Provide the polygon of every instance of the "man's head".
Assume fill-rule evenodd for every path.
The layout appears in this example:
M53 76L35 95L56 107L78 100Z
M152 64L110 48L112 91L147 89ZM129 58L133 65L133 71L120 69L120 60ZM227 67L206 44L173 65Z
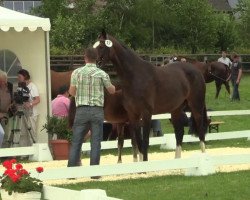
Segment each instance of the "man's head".
M69 86L65 85L64 85L60 87L58 91L59 94L68 96L69 95L68 90L69 90Z
M225 58L226 58L226 54L227 56L226 51L222 51L222 57Z
M239 61L240 56L238 54L234 53L233 53L231 57L234 61Z
M7 83L7 73L1 70L0 71L0 86L1 86Z
M87 48L84 53L84 59L86 63L96 63L97 58L97 54L96 49L95 49L91 47L89 48Z

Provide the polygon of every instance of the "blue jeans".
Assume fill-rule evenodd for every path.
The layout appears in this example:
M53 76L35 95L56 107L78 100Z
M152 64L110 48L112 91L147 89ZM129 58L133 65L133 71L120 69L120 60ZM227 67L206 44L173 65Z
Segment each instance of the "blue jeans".
M103 109L102 107L92 106L81 106L76 109L76 113L74 122L73 127L73 134L72 143L70 151L68 163L68 167L78 166L79 164L79 160L81 153L81 149L84 136L86 135L89 130L91 130L91 142L90 161L90 165L97 165L100 163L100 159L101 143L103 135L103 128L104 114Z
M233 91L232 96L232 100L240 100L239 89L238 91L239 84L236 84L236 79L234 80L233 78L232 80Z
M153 133L157 134L155 135L158 136L163 136L161 126L161 121L159 120L151 120L151 128L153 129Z

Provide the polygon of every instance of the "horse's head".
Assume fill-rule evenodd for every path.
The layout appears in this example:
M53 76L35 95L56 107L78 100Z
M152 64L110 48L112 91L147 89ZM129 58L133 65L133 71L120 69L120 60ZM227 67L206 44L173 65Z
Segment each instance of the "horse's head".
M103 30L101 34L99 35L98 40L93 46L97 51L98 56L97 60L97 64L101 67L102 67L110 61L110 57L111 57L113 49L113 43L104 30Z

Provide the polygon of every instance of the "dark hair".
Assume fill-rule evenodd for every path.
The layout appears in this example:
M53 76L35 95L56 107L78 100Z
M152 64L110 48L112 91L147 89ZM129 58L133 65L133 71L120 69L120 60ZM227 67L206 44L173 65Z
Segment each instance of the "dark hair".
M96 49L95 49L91 47L86 49L85 48L84 56L88 58L90 61L96 61L97 58L97 54Z
M239 55L237 53L233 53L232 57L235 58L239 58Z
M58 91L59 94L63 94L69 90L69 86L68 85L64 85L60 87Z
M30 75L28 71L24 69L22 69L18 71L18 75L19 74L23 76L25 80L29 80L30 79Z

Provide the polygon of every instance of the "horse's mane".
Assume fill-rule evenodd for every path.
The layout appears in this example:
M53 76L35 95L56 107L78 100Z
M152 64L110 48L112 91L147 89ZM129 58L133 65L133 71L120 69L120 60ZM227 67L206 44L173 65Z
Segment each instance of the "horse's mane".
M123 47L121 48L123 48L130 53L138 58L139 60L144 61L146 60L144 60L133 50L129 48L122 42L118 40L112 36L111 35L107 35L107 39L111 39L115 41L117 43Z

